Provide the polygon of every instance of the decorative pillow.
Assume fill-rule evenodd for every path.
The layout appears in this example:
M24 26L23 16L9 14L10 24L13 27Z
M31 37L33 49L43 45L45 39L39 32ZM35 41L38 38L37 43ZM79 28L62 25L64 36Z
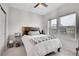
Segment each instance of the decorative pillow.
M38 43L36 42L35 41L31 39L30 42L34 45Z
M27 33L30 35L39 35L40 34L39 31L31 31Z

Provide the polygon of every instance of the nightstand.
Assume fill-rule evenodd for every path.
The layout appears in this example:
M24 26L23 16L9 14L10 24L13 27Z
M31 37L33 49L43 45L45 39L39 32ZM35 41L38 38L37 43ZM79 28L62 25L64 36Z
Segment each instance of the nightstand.
M23 44L21 38L23 37L19 36L16 36L15 39L14 46L17 47L24 45Z
M24 44L20 41L17 41L17 39L14 43L14 47L19 47L23 45Z
M23 43L19 41L16 40L12 42L9 41L7 44L7 46L8 48L19 47L23 45Z
M18 35L9 35L7 45L8 48L18 47L23 45L22 40L21 41L22 36Z
M10 48L14 47L14 42L12 40L7 43L7 47Z

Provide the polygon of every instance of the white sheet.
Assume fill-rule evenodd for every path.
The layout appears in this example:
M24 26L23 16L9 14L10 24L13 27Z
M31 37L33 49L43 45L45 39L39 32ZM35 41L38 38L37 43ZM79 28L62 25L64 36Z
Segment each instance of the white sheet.
M35 37L48 36L46 35L38 35L32 36L26 35L24 36L23 36L22 40L24 44L26 50L27 56L42 56L47 54L53 51L55 51L56 52L58 48L62 47L62 45L59 39L58 38L46 41L40 43L35 45L31 44L31 42L29 40Z

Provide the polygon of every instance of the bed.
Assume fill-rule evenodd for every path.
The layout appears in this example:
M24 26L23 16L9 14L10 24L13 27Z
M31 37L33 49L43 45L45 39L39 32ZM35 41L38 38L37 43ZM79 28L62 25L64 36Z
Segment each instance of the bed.
M27 56L44 56L54 51L54 52L59 52L60 51L60 49L62 47L62 45L59 39L54 36L51 36L51 35L40 34L38 33L39 32L39 28L35 28L35 27L22 27L22 35L24 36L22 37L22 41L26 50ZM36 32L36 35L35 32ZM31 31L32 31L32 32ZM36 31L37 31L37 32ZM30 34L29 34L30 33ZM32 34L32 35L31 35Z

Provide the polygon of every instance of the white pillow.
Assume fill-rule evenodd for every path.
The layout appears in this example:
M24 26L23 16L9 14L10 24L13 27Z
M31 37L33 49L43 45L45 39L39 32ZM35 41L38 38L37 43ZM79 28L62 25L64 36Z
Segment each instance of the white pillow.
M30 35L39 35L40 34L39 31L31 31L27 33Z

